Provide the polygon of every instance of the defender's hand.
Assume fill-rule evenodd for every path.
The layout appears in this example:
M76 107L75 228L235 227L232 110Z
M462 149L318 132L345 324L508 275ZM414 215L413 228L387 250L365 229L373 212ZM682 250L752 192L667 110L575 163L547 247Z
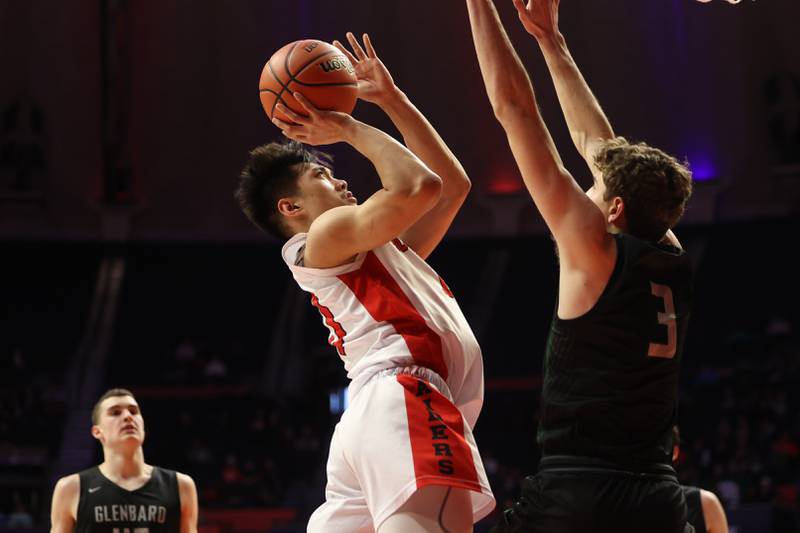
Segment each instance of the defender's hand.
M358 95L360 99L380 105L396 91L396 87L389 71L378 57L367 33L363 34L364 49L358 42L352 32L348 32L346 36L353 50L353 54L337 40L333 41L334 45L346 55L354 66L358 82Z
M305 117L293 111L282 104L278 104L275 108L290 118L295 124L287 123L277 118L273 118L273 123L278 126L286 137L312 146L331 144L346 140L347 127L354 122L350 115L334 111L326 111L318 109L298 92L292 94L309 116Z
M560 0L512 0L513 3L517 10L520 20L527 31L537 39L541 39L558 34L558 9Z

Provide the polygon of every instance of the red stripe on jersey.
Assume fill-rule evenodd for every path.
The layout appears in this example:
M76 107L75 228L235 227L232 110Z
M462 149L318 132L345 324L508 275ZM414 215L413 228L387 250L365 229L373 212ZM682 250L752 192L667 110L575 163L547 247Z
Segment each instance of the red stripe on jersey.
M408 425L417 489L433 484L442 484L443 479L446 485L481 492L471 449L464 436L464 422L460 412L453 403L425 381L407 374L402 374L395 377L404 388Z
M391 241L399 251L404 253L409 249L407 245L401 240L399 238L395 238Z
M452 292L449 287L441 276L439 276L439 280L446 295L447 295L452 298L454 298L454 296Z
M344 340L346 333L341 324L337 322L329 308L319 303L317 296L312 293L311 302L313 306L317 308L323 317L325 325L330 329L333 334L329 338L329 343L336 348L340 356L346 356L346 352L344 346Z
M337 276L343 283L348 286L375 321L390 323L404 340L416 365L432 369L445 380L449 375L444 360L441 339L428 325L398 284L373 252L367 253L361 268L353 272Z

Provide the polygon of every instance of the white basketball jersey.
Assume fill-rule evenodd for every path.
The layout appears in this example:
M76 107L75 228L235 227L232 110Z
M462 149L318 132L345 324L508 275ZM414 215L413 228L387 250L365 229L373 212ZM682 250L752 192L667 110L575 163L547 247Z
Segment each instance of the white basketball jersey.
M398 239L370 251L360 253L352 263L328 269L309 268L302 266L304 248L307 234L301 233L292 237L283 247L282 255L300 287L311 294L311 302L320 312L330 332L329 341L341 358L351 380L350 391L351 398L378 371L388 368L415 365L432 369L446 381L455 405L459 408L470 427L474 426L483 402L483 369L480 348L464 316L445 282L425 261Z

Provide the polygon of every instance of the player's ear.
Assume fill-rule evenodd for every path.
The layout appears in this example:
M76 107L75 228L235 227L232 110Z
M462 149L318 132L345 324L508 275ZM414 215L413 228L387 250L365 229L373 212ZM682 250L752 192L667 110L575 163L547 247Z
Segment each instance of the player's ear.
M282 198L278 200L277 207L279 213L284 216L291 217L296 217L303 213L303 209L300 200L296 198Z
M607 217L607 223L612 224L619 226L625 211L624 201L621 197L615 196L611 201Z
M91 428L91 433L92 437L98 440L98 441L101 440L102 432L98 425L93 425Z

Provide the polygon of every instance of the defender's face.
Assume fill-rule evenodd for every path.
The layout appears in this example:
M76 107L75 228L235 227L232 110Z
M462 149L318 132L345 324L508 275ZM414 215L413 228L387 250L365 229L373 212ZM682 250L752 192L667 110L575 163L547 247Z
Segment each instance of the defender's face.
M132 396L113 396L105 399L101 404L99 411L99 420L97 425L93 426L92 433L104 446L112 446L116 444L127 444L140 445L144 442L145 434L144 422L138 404Z
M330 168L317 164L311 164L298 180L298 193L303 204L302 206L312 221L326 211L335 207L357 204L357 199L347 188L347 182L343 180L334 178Z

